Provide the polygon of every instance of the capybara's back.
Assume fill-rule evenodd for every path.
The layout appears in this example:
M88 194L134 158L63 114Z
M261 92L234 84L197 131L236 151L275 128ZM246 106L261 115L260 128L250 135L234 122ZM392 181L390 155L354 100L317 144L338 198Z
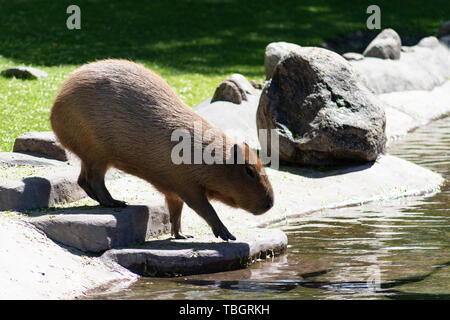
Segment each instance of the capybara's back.
M104 177L108 167L114 167L144 179L151 183L166 196L166 201L170 214L173 234L178 238L184 238L180 231L180 220L182 207L185 202L205 219L211 226L215 235L227 240L234 238L220 221L207 199L215 198L235 207L240 207L255 214L259 214L268 210L273 204L273 192L263 168L256 155L245 145L237 145L233 147L249 155L244 165L214 165L174 164L171 157L173 148L176 143L171 139L173 131L181 129L194 135L194 124L199 122L204 130L210 130L217 136L226 137L220 129L214 127L183 103L172 89L162 78L143 66L129 61L112 59L99 61L84 65L72 73L64 84L55 100L51 113L51 122L52 128L62 145L78 156L81 160L82 165L78 183L89 196L105 206L125 206L124 202L113 199L104 185ZM250 158L256 159L255 164L250 164Z

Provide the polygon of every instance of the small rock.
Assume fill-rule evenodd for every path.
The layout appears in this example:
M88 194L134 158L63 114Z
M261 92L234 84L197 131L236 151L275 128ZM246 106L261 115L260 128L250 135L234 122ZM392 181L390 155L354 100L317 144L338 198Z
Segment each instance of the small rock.
M124 208L113 208L91 207L71 209L63 209L59 211L52 211L49 215L33 216L32 214L28 221L41 230L51 239L86 252L103 252L112 248L123 247L143 242L150 238L159 236L170 232L170 227L169 216L164 206L154 206L154 207L130 205Z
M433 48L437 48L439 45L439 41L436 37L432 36L430 36L422 39L421 39L417 45L418 46L433 49Z
M49 75L46 72L36 68L28 67L12 67L1 72L1 75L8 78L13 77L23 79L36 79L46 77Z
M237 74L233 74L225 79L221 83L216 90L212 99L211 98L211 103L217 101L228 101L236 104L240 104L243 100L248 101L247 95L254 94L254 88L250 83L243 75Z
M302 165L334 165L349 162L366 162L373 161L384 151L386 142L385 129L385 116L382 103L362 84L349 63L338 54L322 48L301 48L292 52L277 64L272 80L262 91L257 112L257 129L274 129L279 138L279 157L281 161ZM268 144L270 146L271 135L269 133Z
M384 29L367 47L363 53L364 56L369 57L374 57L384 59L391 59L396 60L400 59L401 49L401 40L399 35L392 29Z
M266 75L266 79L272 78L273 73L277 63L293 50L300 48L300 46L292 43L284 42L272 42L266 46L265 53L265 58L264 62Z
M347 60L353 60L357 61L365 59L364 58L364 56L362 54L353 52L348 52L341 55Z
M255 80L253 80L252 79L251 84L255 89L262 90L263 86L264 85L259 83Z
M37 154L46 156L47 157L62 161L68 161L68 157L65 150L61 146L58 142L53 132L49 131L47 132L31 132L25 133L16 138L13 149L14 152L24 152Z
M212 102L221 101L227 101L231 102L235 104L241 104L242 100L244 100L242 94L241 90L239 90L239 88L234 82L226 80L223 80L217 88L211 100L211 104Z
M450 20L446 21L445 21L441 26L436 35L440 38L445 36L450 35Z

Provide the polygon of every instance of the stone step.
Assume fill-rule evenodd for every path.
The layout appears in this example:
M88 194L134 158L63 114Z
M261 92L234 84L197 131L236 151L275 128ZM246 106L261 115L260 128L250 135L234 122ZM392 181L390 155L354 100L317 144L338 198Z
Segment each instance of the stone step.
M45 208L59 204L76 201L81 199L87 197L86 193L79 187L77 181L80 170L80 167L75 165L69 165L69 163L34 155L15 152L0 152L0 210L28 210L40 208ZM106 180L111 180L119 178L123 175L119 170L109 170L106 176Z
M144 242L148 239L156 237L170 232L170 225L168 213L163 206L153 206L131 205L124 208L105 208L97 206L63 209L44 214L38 212L32 213L27 220L36 227L41 230L51 239L68 246L73 247L86 252L101 253L112 248L122 247Z
M42 156L37 156L34 154L23 152L0 152L0 168L8 167L31 166L35 167L52 166L62 166L67 164L64 162L50 158Z
M220 272L244 268L258 259L265 259L281 253L287 248L287 236L281 231L277 229L268 229L252 228L245 234L236 234L238 240L229 242L216 241L212 239L198 240L194 239L178 240L170 239L149 241L142 245L129 248L114 249L106 251L101 257L105 262L112 261L117 263L133 272L143 276L174 276Z
M77 185L77 179L79 172L79 168L67 166L67 168L56 167L58 168L51 167L44 167L52 169L42 170L35 170L27 168L20 168L4 169L0 171L0 176L6 176L0 178L0 210L27 210L39 208L46 208L58 204L76 201L85 197L85 192ZM27 172L24 176L18 178L14 176L21 176L21 172ZM26 171L31 170L31 175L27 176L28 172ZM8 179L10 173L13 177Z
M31 132L25 133L16 138L13 149L14 152L23 152L32 153L45 156L51 158L62 161L68 161L70 157L68 152L62 148L52 131L45 132Z

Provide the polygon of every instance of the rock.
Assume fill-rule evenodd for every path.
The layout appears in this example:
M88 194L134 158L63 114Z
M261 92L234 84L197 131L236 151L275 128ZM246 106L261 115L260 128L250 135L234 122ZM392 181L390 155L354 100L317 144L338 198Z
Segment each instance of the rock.
M384 29L367 47L363 53L364 56L368 57L372 57L384 59L391 59L396 60L400 59L401 47L401 40L398 34L392 29Z
M362 75L365 84L374 94L382 94L392 92L416 90L431 90L435 87L441 85L450 78L450 36L448 36L449 41L448 45L444 44L447 37L440 38L439 43L429 37L422 39L418 45L410 47L403 47L403 51L400 60L380 59L370 57L357 61L353 60L348 62Z
M113 208L91 207L64 209L57 211L52 211L50 214L38 216L30 216L29 222L42 231L50 238L65 245L76 248L83 251L96 253L103 252L112 248L124 247L141 243L150 238L159 236L170 232L170 227L169 216L164 206L157 206L153 207L130 205L124 208Z
M436 37L432 36L431 36L421 39L417 45L418 46L420 47L431 48L431 49L436 48L439 46L439 41Z
M300 48L286 57L277 65L271 82L267 84L262 92L257 112L257 129L275 129L279 139L279 156L281 161L303 165L334 165L346 162L360 162L373 161L384 151L386 142L385 129L385 116L382 103L359 81L350 64L338 54L322 48Z
M60 166L67 164L58 160L50 159L43 157L37 157L34 155L24 153L8 152L0 152L0 168L5 167L30 166L36 167L51 166Z
M239 74L233 74L225 79L218 87L215 92L212 99L210 103L218 101L227 101L231 102L235 104L240 104L243 100L248 101L247 95L254 94L255 89L253 87L245 77Z
M40 208L46 208L53 205L58 204L75 201L80 199L86 197L85 192L78 186L77 181L79 172L79 168L69 166L65 166L66 168L62 169L57 173L41 171L39 175L34 175L22 178L18 180L5 178L0 179L0 210L26 210Z
M234 82L226 80L222 82L216 90L212 99L211 102L220 101L227 101L231 102L235 104L239 104L244 100L245 100L239 88Z
M13 77L23 79L36 79L46 77L49 75L46 72L36 68L28 67L13 67L2 71L1 75L8 78Z
M105 261L113 261L138 274L145 276L173 276L210 273L233 270L245 267L256 259L263 259L283 252L287 246L287 237L282 231L275 229L255 229L249 229L250 236L246 239L229 242L214 242L210 243L190 241L162 240L151 241L144 245L137 248L115 249L106 251L101 257Z
M300 46L292 43L282 42L273 42L266 46L265 53L265 58L264 63L265 67L266 79L272 78L273 73L276 66L278 62L293 50L300 48Z
M356 60L356 61L364 59L364 56L361 54L353 52L348 52L341 55L347 60Z
M57 244L40 231L23 219L2 213L0 217L0 241L1 245L0 254L0 300L12 299L41 300L66 300L79 298L84 296L92 289L99 288L103 291L112 289L116 290L127 287L139 277L117 264L111 263L107 266L100 258L87 255L75 249L67 249Z
M448 36L444 36L439 39L440 43L444 44L446 47L450 48L450 35L446 35Z
M24 152L37 154L47 156L47 157L62 161L67 161L68 157L65 150L61 146L58 142L53 132L49 131L47 132L33 132L25 133L16 138L13 149L14 152Z
M436 35L440 38L445 36L450 35L450 20L446 21L445 21L441 26Z
M255 89L262 90L263 88L263 84L258 83L256 80L252 80L251 83L251 84Z

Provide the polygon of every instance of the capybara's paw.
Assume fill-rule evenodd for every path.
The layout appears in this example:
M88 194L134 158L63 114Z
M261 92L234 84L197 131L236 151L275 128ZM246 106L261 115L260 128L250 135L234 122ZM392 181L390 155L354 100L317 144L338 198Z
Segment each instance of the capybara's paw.
M225 241L232 240L236 240L236 239L228 230L223 224L222 226L215 228L213 228L213 232L216 238L219 237L223 240Z
M175 239L184 239L193 238L193 236L191 235L186 235L182 233L178 233L176 234L175 235Z
M102 203L102 206L108 207L112 208L127 207L127 203L125 201L115 200L114 199L110 202L104 203Z

